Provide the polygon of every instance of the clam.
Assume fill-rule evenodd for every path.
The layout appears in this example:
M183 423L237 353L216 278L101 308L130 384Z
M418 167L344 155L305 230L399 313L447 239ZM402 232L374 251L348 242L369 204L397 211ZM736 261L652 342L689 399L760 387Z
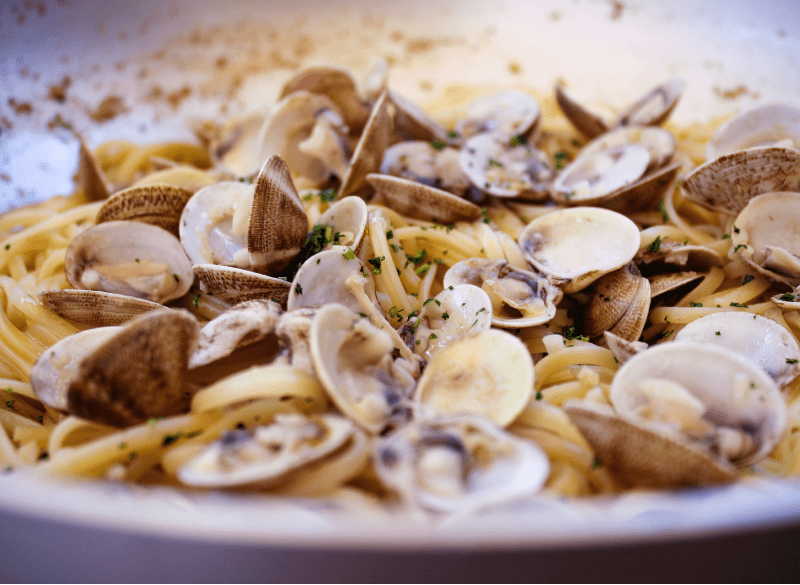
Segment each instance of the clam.
M608 124L599 116L589 111L570 95L562 85L558 84L555 89L556 101L559 107L566 117L579 132L590 139L594 138L604 133L608 130Z
M492 304L491 312L492 324L496 326L513 328L534 326L549 322L555 316L556 307L562 296L561 290L545 275L531 272L513 267L505 260L495 260L480 258L472 258L456 263L446 272L443 281L445 287L461 284L471 284L482 288L488 295Z
M545 453L533 442L513 436L481 416L463 414L432 417L414 422L377 442L374 449L373 466L382 483L399 494L405 502L434 512L463 513L533 495L541 489L549 473L549 462Z
M732 214L738 214L752 198L765 193L785 191L796 192L800 191L800 150L776 146L750 148L725 155L704 164L693 171L682 183L682 190L686 198L711 209Z
M374 305L378 306L372 274L356 256L352 249L332 249L317 253L303 263L290 286L286 309L290 311L303 307L319 308L329 303L339 303L357 312L363 311L359 301L350 291L347 285L348 279L353 275L364 280L365 292Z
M325 242L320 251L338 247L345 249L349 247L355 251L359 251L366 228L368 215L367 206L363 199L353 196L348 196L336 202L327 209L317 221L316 225L324 226L326 230L330 227L331 237L325 237Z
M642 231L642 244L634 259L641 264L649 264L653 263L664 264L672 264L682 267L691 268L706 272L713 266L722 266L724 262L720 253L713 249L705 246L671 240L667 237L662 238L658 236L649 242Z
M792 334L784 327L768 318L743 312L723 312L707 315L689 323L676 334L675 341L688 341L728 348L752 360L765 370L780 387L787 386L800 372L800 347Z
M282 349L282 358L293 367L301 370L311 375L315 375L311 355L310 345L311 325L317 310L310 308L301 308L285 312L280 316L275 326L275 331Z
M285 268L300 251L308 230L308 222L305 211L284 162L274 155L264 163L255 186L237 182L222 182L200 190L191 197L182 214L180 226L181 242L193 264L215 264L250 270L266 274L274 274Z
M753 198L741 212L735 221L731 236L734 255L738 255L744 262L762 274L773 280L787 284L793 287L800 285L800 235L797 228L800 217L800 193L790 192L771 192Z
M314 415L306 416L299 414L278 414L271 424L256 427L252 430L240 429L230 431L206 447L178 469L178 477L183 484L209 488L228 487L274 488L293 479L294 475L309 466L327 459L334 459L361 435L361 431L350 421L337 415ZM350 477L344 477L340 483L346 482Z
M261 144L261 138L262 130L268 117L261 113L255 113L241 119L233 119L221 127L209 141L209 150L218 167L223 174L229 175L229 178L251 176L255 174L265 158ZM266 153L267 156L274 153Z
M330 303L319 309L311 325L311 356L318 379L335 405L347 416L367 431L376 434L392 423L405 422L409 415L408 398L414 381L409 385L408 374L395 364L393 357L394 342L391 336L343 305L336 303Z
M674 342L653 347L634 356L622 366L615 376L609 393L614 410L580 403L565 405L567 412L595 450L600 460L623 484L659 487L721 483L735 480L737 468L756 463L767 456L781 440L787 424L786 404L775 382L754 362L729 349L692 342Z
M78 183L81 189L90 201L100 201L108 198L111 192L108 181L97 159L81 137L79 137L79 146Z
M532 135L536 130L541 117L541 108L535 97L526 92L518 90L510 90L481 97L474 100L467 105L465 116L456 123L455 130L461 137L467 139L475 135L483 133L491 133L509 139L513 136L525 136Z
M37 394L46 403L80 417L114 426L127 426L143 422L149 418L177 414L188 407L182 382L189 358L196 345L198 325L192 314L182 310L160 310L140 316L121 328L100 328L67 337L44 353L32 370L32 383Z
M427 114L424 110L414 103L396 92L387 89L388 99L394 107L393 125L396 133L405 139L428 141L436 140L445 143L450 143L453 139L445 127Z
M527 260L539 271L549 275L557 281L565 281L561 288L568 293L579 291L601 276L623 266L632 260L640 245L639 229L630 219L614 211L593 207L577 207L552 212L540 217L529 223L519 235L518 242Z
M800 150L800 109L786 104L775 103L757 107L740 114L729 121L717 130L707 146L706 160L712 160L737 151L754 147L769 146L781 146Z
M367 186L367 175L379 169L386 150L390 144L391 118L388 111L387 94L383 93L374 105L362 133L356 146L348 168L342 178L342 182L336 197L340 199L348 195L357 194Z
M158 226L179 237L179 222L183 210L193 193L184 189L164 184L155 184L145 186L131 187L113 194L98 211L96 223L125 220L138 221Z
M594 340L607 331L629 341L636 341L641 334L648 315L651 292L649 282L643 277L634 263L630 262L625 266L606 274L596 280L592 286L592 293L584 312L584 333Z
M191 356L188 365L190 369L203 366L228 356L238 349L260 341L274 332L276 324L282 312L280 305L272 300L258 299L236 304L208 323L200 330L197 347Z
M466 141L460 152L460 161L461 167L475 187L495 196L504 197L521 197L532 200L541 200L545 199L555 174L551 167L546 154L525 142L497 133L485 133L473 136Z
M257 299L269 299L284 305L288 298L291 284L287 280L266 276L247 270L210 264L199 264L193 266L194 272L201 281L210 295L216 296L229 304L234 305L245 301Z
M470 202L446 191L409 180L388 175L371 173L367 176L367 180L379 195L383 196L386 205L402 214L417 218L445 224L452 224L458 221L473 221L481 216L481 208Z
M305 91L297 91L282 99L274 108L271 115L261 129L257 142L261 160L275 153L284 159L292 176L306 181L315 187L326 183L332 175L343 177L347 169L347 161L349 157L348 129L336 105L326 96Z
M649 347L647 343L639 341L630 341L609 331L605 331L603 335L605 343L612 352L618 363L623 364L635 355L644 351Z
M462 197L471 187L471 182L460 166L458 150L447 146L443 143L434 141L407 141L395 144L386 150L380 168L380 174L395 176L452 193Z
M652 274L647 277L650 282L651 292L651 299L662 294L676 289L686 284L705 277L707 273L692 271L684 271L680 272L673 272Z
M129 221L114 221L97 225L86 230L76 237L67 249L65 259L65 271L67 280L76 289L95 290L131 296L163 304L180 297L188 292L194 280L191 264L177 238L162 228L144 223Z
M90 327L105 327L121 325L139 315L164 308L161 304L130 296L91 290L64 289L39 292L38 298L44 306L66 319Z
M435 353L418 382L415 397L416 402L440 413L454 413L465 412L483 415L499 426L508 426L520 414L532 397L534 389L534 365L529 349L515 336L500 329L488 329L453 341Z
M318 65L304 68L296 72L284 85L278 99L283 99L298 91L306 91L312 94L322 95L330 99L338 108L351 132L358 134L363 127L369 114L369 109L360 97L355 80L347 69L329 65Z
M484 290L472 284L458 284L448 286L433 298L425 300L417 318L405 324L401 332L414 352L430 361L434 354L457 339L490 329L492 321L492 307L490 298Z

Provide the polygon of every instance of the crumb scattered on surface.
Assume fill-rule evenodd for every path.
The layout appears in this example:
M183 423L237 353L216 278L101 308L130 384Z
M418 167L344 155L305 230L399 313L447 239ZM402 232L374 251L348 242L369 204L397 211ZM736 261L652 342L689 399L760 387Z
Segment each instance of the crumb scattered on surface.
M561 18L561 13L557 11L554 11L550 13L549 17L552 22L556 22L560 20Z
M186 85L177 90L166 95L166 99L173 109L177 109L181 102L192 94L192 91L190 87Z
M522 70L521 66L518 62L514 61L511 61L508 66L509 72L516 75L516 74L520 74Z
M758 98L759 94L751 91L744 85L741 84L733 88L725 89L715 86L714 86L713 90L716 95L725 100L733 100L745 95L749 95L754 98Z
M6 173L0 173L0 180L7 183L11 183L11 176Z
M30 115L33 110L32 105L28 102L19 102L14 98L8 98L8 105L13 109L16 114L21 115Z
M63 104L66 99L67 90L71 84L71 78L68 76L64 76L60 83L49 86L49 90L47 98L55 101Z
M96 122L101 123L112 119L127 110L122 99L117 96L109 96L102 101L98 106L96 110L88 112L90 117Z
M612 9L611 13L610 18L613 21L619 20L621 18L625 5L618 0L611 0L610 2Z

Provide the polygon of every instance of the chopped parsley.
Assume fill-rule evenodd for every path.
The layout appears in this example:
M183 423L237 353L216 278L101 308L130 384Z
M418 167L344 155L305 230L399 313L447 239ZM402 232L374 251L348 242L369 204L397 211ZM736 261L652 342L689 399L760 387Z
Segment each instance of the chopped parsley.
M733 229L734 233L739 234L741 230L736 226L734 224Z
M415 266L423 263L426 255L426 250L422 249L416 254L410 256L407 252L405 255L408 261L414 264Z
M449 319L449 313L445 311L442 315L442 319L445 320Z
M428 273L431 267L431 263L426 263L419 266L415 269L415 273L420 276L423 277Z
M737 251L741 248L745 248L746 249L749 247L745 244L738 244L734 249L734 253L739 252Z
M694 302L690 302L689 305L691 307L703 307L703 303Z
M651 252L656 252L660 249L661 241L660 235L656 237L656 239L649 245L648 246L648 250Z
M295 288L295 291L297 295L302 294L303 290L302 291L302 286L298 283Z
M403 308L399 308L396 306L392 306L390 309L390 317L395 318L399 321L397 322L402 322L403 318L401 314L402 313L404 309Z
M665 201L662 197L658 203L658 210L662 217L663 223L667 223L669 220L669 216L666 210Z
M13 406L15 400L13 399L6 401L5 406L14 410L15 410Z
M715 333L717 336L721 336L721 332L719 331L715 331Z
M440 151L446 148L447 146L448 145L444 142L439 140L433 139L435 140L431 140L430 144L436 151Z
M336 198L336 191L332 188L318 192L318 196L321 202L333 202Z
M593 470L601 467L601 463L598 457L595 457L595 458L592 465Z
M780 298L780 300L790 302L792 302L796 300L796 296L794 294L790 293L784 293Z
M486 207L482 207L481 209L482 221L487 224L489 224L491 220L488 213L488 208Z
M386 239L389 240L393 239L394 236L393 231L394 230L387 230L386 233Z
M535 397L536 400L538 401L543 399L543 396L541 391L537 391Z
M9 250L11 246L9 245L11 244L6 244L5 246L5 250Z
M517 135L514 135L510 137L509 144L512 148L513 147L526 144L527 140L525 136L521 134Z
M729 233L724 233L721 239L729 239L731 237Z
M456 132L452 130L450 130L449 132L448 130L447 136L451 139L455 139L459 138L459 134Z
M367 316L367 314L363 312L360 312L358 313L361 317L366 318Z
M180 281L180 279L178 275L176 274L174 274L172 275L175 281L179 283Z
M438 339L438 336L436 334L432 333L431 332L428 339L431 340Z
M433 298L430 298L423 302L423 307L433 302L434 303L438 306L441 306L441 302L437 299Z
M382 257L377 257L369 259L368 258L368 262L373 266L372 271L373 275L377 275L381 274L381 261L385 260L385 256L380 256Z
M554 165L556 169L563 169L565 160L568 158L568 153L562 150L557 152L553 154L554 160Z
M352 248L348 247L347 250L341 255L347 260L352 260L356 258L356 256Z
M666 331L665 331L660 335L659 339L665 339L672 335L672 331L668 330Z
M504 168L504 164L496 159L490 158L488 160L488 166L491 167Z
M192 305L196 308L200 307L199 306L199 300L201 296L202 295L198 293L192 297Z
M575 326L571 326L565 331L564 336L566 340L572 340L589 341L588 337L579 335L576 332Z
M731 302L729 306L734 307L747 308L747 305L745 304L735 302Z
M177 441L184 433L177 433L175 434L169 434L165 436L162 442L162 447L165 447Z
M787 364L797 364L799 360L797 359L795 359L787 358L786 361Z

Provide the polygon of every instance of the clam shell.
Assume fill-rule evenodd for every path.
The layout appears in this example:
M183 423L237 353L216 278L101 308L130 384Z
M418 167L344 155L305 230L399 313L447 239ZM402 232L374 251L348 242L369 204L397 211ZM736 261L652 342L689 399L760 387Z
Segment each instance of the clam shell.
M113 194L98 211L96 218L97 223L125 220L138 221L161 227L179 238L179 222L183 210L193 193L184 189L164 184L156 184L145 186L131 187Z
M577 207L553 212L540 217L529 223L519 236L518 242L527 260L540 271L549 275L557 281L566 281L561 288L567 293L575 292L584 288L601 276L623 266L632 260L640 245L639 229L630 219L614 211L593 207Z
M349 247L357 252L360 248L366 228L368 216L367 206L363 199L353 196L348 196L338 201L329 207L316 223L320 225L329 226L334 234L339 233L341 237L336 244L329 243L322 249L329 249L334 246Z
M391 126L392 122L387 107L387 94L383 93L374 105L351 159L349 167L344 176L337 195L339 199L352 194L357 194L367 186L367 175L379 170L384 154L390 143Z
M641 274L633 262L629 262L627 265L604 275L595 281L592 286L592 293L589 302L584 311L584 323L583 330L586 335L593 339L612 329L622 318L632 305L637 296L642 278Z
M675 78L652 89L620 114L614 126L653 126L662 124L670 115L679 101L685 87L684 79Z
M608 126L604 120L586 109L580 104L559 84L555 88L555 94L557 103L562 112L576 129L587 138L592 139L604 133L608 130Z
M462 170L459 161L459 151L443 144L421 141L408 141L395 144L386 150L380 168L380 174L390 175L409 180L452 193L462 197L472 186L468 176Z
M424 110L411 101L394 91L387 90L388 99L394 107L393 123L396 132L405 139L428 141L436 140L446 143L453 142L446 128L427 114Z
M111 192L106 178L99 163L93 153L88 147L82 138L79 137L79 144L78 184L89 200L94 201L100 201L108 198Z
M445 224L450 224L460 221L473 221L481 216L481 209L476 205L446 191L405 179L388 175L370 173L366 179L376 192L383 195L388 206L402 214L417 218Z
M180 297L188 292L194 280L191 264L177 238L162 228L144 223L129 221L113 221L97 225L86 230L76 237L67 249L65 259L65 271L67 280L75 289L96 290L136 297L159 303L165 303Z
M638 286L635 295L628 309L621 318L610 330L610 332L628 341L637 341L641 336L648 318L651 301L651 290L649 281L645 278L640 278Z
M707 273L691 271L679 272L656 274L648 276L651 288L651 299L666 292L671 291L691 282L705 277Z
M751 148L725 155L704 164L693 171L682 183L683 193L688 199L711 209L732 214L738 214L752 198L765 193L782 191L795 192L800 191L800 150L771 146Z
M89 327L105 327L121 325L139 315L164 308L161 304L129 296L99 291L66 289L62 290L43 291L37 296L43 305L64 318Z
M231 305L254 299L266 299L273 300L281 305L285 304L289 294L290 283L284 280L240 269L209 264L193 265L194 272L206 287L211 295L215 295Z
M541 108L535 97L528 93L520 90L509 90L477 98L467 105L465 116L459 119L454 130L463 138L467 139L479 133L490 133L502 135L507 139L513 136L524 136L535 131L541 116Z
M717 130L706 148L706 160L712 160L739 150L755 147L780 145L800 150L800 109L786 104L777 103L759 106L743 113L733 118Z
M149 418L174 415L188 408L182 383L190 355L194 350L197 341L198 323L192 315L182 310L164 310L146 314L138 317L82 360L67 390L67 409L71 414L114 426L127 426L143 422Z
M483 415L500 426L507 426L517 418L532 397L535 377L533 359L525 344L514 335L498 329L489 329L453 341L436 353L428 364L417 385L414 401L437 412L454 414L460 412L466 412Z

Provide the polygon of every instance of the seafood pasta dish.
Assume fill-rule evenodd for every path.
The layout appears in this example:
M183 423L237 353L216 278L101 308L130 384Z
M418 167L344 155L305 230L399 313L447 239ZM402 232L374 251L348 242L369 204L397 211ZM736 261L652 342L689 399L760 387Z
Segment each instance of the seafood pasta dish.
M800 471L800 127L800 109L775 103L708 126L677 127L668 120L685 86L676 78L644 92L636 103L619 104L616 118L596 114L560 85L549 96L516 89L480 95L437 117L392 89L384 67L362 81L337 65L301 68L286 82L269 113L197 125L201 144L108 142L92 150L82 143L77 192L0 215L0 461L7 472L171 486L187 491L233 490L275 498L314 499L435 520L537 498L585 498L643 489L664 490L797 476Z

